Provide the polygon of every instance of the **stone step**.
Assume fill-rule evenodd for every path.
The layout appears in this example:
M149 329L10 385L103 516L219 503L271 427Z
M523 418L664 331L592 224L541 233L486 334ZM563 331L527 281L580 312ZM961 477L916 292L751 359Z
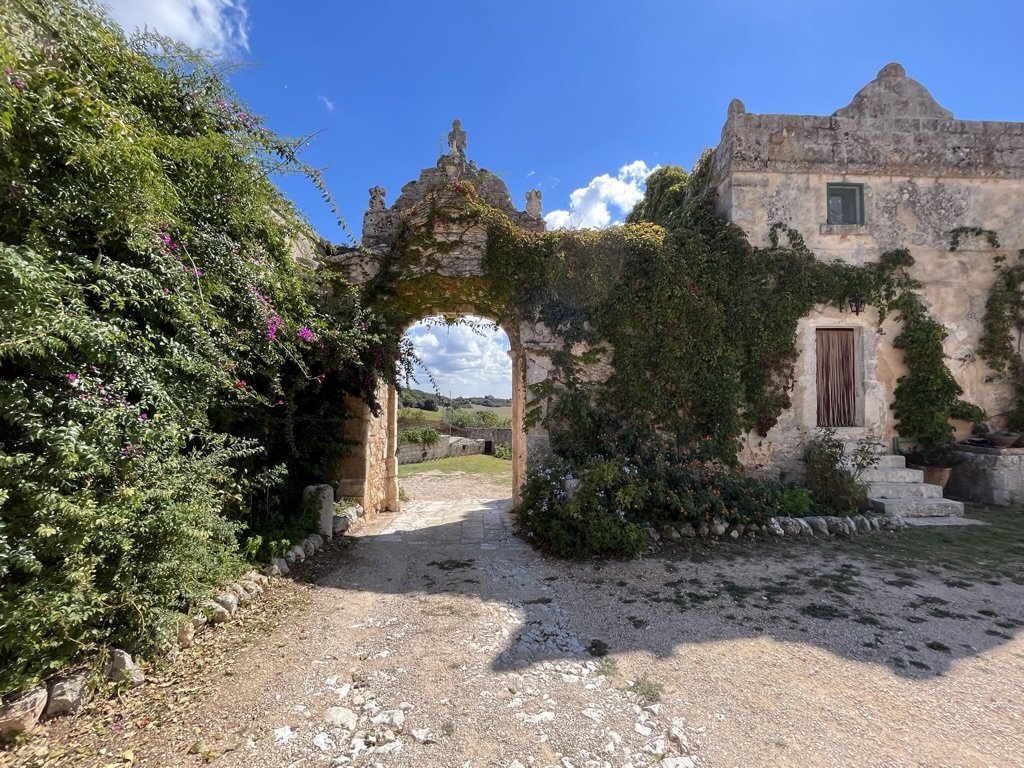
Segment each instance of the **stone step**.
M904 456L900 455L893 455L879 455L876 467L880 469L901 468L906 468L906 461Z
M897 468L880 468L876 467L865 471L860 478L867 483L880 482L923 483L923 472L917 469Z
M892 499L907 498L943 498L943 490L941 486L937 485L922 483L894 482L869 482L868 487L868 498L888 498Z
M897 515L903 517L962 517L964 513L964 506L962 502L941 498L869 498L870 503L873 509L888 515Z

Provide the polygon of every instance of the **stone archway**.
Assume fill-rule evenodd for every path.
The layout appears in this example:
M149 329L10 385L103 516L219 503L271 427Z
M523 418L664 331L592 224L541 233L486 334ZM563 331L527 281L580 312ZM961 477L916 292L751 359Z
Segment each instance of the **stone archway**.
M541 323L519 321L513 307L507 306L485 270L488 229L475 207L479 202L501 212L517 227L530 232L544 232L539 190L528 192L526 211L517 210L502 179L465 158L466 135L456 120L449 136L449 151L438 159L435 167L423 169L418 179L405 185L395 203L388 208L382 187L371 188L360 247L336 249L326 260L328 267L342 272L363 291L365 303L378 310L398 333L422 318L433 315L477 315L495 320L509 335L513 365L513 498L517 503L529 462L547 453L547 433L541 426L525 426L529 388L552 377L551 353L563 343ZM375 417L364 403L351 397L344 405L352 417L343 437L357 448L340 463L336 479L338 496L358 499L368 512L399 508L396 465L398 400L394 382L383 382L377 392L383 411ZM545 409L545 402L530 401L531 408Z

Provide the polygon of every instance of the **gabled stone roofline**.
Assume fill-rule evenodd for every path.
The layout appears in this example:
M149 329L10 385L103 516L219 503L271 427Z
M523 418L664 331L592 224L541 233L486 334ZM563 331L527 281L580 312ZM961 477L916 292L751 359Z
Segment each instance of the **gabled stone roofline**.
M898 62L885 65L875 79L862 88L848 105L829 116L762 114L747 113L742 102L735 98L730 105L720 145L716 148L713 167L716 180L731 172L818 172L873 175L879 174L915 177L984 177L1024 179L1024 123L959 120L937 103L925 87L909 77Z

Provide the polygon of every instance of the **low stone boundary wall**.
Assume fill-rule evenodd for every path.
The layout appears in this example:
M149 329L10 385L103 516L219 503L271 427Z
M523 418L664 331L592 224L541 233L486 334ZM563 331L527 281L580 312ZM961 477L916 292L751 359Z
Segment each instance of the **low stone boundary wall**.
M454 456L471 455L484 453L485 447L485 440L478 439L440 435L438 443L428 446L420 444L410 443L399 446L397 452L397 461L398 465L417 463Z
M1024 503L1024 448L1002 448L962 445L957 445L954 452L961 461L958 465L954 466L946 490L947 494L963 500L1001 506Z

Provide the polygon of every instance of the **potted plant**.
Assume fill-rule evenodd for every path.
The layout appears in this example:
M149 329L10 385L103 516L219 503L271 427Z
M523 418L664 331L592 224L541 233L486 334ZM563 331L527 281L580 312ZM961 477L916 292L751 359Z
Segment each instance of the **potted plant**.
M988 438L997 448L1007 448L1016 444L1021 437L1021 433L1014 431L1002 430L998 430L989 434Z
M921 443L916 450L906 455L907 468L920 469L924 472L924 482L929 484L938 485L944 489L949 480L952 468L963 460L952 449L953 443L933 443Z

